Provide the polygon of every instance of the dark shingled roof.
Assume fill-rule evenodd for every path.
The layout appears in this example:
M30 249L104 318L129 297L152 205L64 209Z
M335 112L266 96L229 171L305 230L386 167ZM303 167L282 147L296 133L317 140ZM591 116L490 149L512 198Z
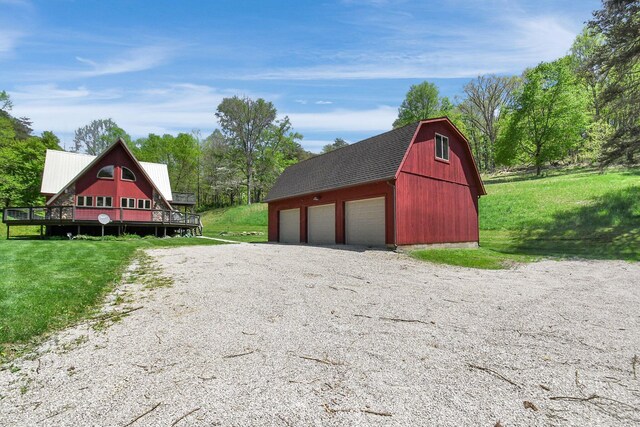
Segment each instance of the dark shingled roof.
M266 198L266 202L312 193L394 178L407 151L419 123L417 122L364 140L336 150L311 158L288 167L279 177Z

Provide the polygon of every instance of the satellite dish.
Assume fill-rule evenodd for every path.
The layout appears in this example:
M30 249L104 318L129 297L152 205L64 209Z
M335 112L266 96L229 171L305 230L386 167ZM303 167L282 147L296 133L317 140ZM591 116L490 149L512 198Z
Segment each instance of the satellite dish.
M108 214L103 214L105 213L98 215L98 220L100 224L105 225L112 221L111 220Z

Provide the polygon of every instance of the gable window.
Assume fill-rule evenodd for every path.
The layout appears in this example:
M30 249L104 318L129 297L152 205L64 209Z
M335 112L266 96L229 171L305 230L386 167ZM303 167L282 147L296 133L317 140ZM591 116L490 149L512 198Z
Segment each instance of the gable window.
M93 206L93 197L91 196L77 196L77 206L89 207Z
M439 134L435 134L435 154L436 158L442 160L449 161L449 138Z
M150 209L151 207L151 201L148 199L138 199L138 209Z
M104 167L100 169L97 175L98 178L107 179L113 179L114 175L114 167L113 165L109 165Z
M97 196L96 199L96 206L99 207L112 207L112 197L108 196Z
M132 198L123 198L125 197L121 198L121 202L120 206L124 208L135 208L135 205L136 199Z
M129 168L123 167L121 169L121 179L124 180L132 181L136 181L136 177L134 173Z

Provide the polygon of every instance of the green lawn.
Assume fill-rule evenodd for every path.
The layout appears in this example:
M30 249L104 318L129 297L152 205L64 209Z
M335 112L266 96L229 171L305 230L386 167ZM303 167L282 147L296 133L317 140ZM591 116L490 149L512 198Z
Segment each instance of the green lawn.
M263 203L256 203L249 206L240 206L210 210L202 213L203 233L205 236L247 242L265 242L268 240L267 229L268 225L267 210L267 204ZM260 233L258 234L242 234L244 233Z
M436 250L416 251L413 256L430 261L481 268L498 268L522 261L528 261L545 257L574 257L596 259L616 259L640 261L640 169L608 170L603 173L590 169L574 169L551 172L542 177L520 174L510 174L484 177L487 194L480 199L480 250Z
M0 242L0 325L0 356L13 344L26 342L44 333L67 326L91 313L93 309L118 280L138 249L219 243L205 239L188 238L117 240L106 241L60 240L7 240L3 238Z

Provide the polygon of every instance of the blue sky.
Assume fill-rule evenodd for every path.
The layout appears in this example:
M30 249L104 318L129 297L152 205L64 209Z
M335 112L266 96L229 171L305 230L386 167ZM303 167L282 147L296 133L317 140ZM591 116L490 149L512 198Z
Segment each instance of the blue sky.
M353 142L389 129L409 86L427 80L436 83L444 96L459 97L466 82L481 73L518 74L526 67L564 55L593 10L600 8L599 0L552 1L548 0L451 0L429 1L380 0L306 1L232 1L0 0L0 90L8 90L14 102L14 115L31 117L35 131L52 130L69 146L75 129L97 118L112 118L135 138L152 133L175 133L200 129L205 136L217 126L214 111L223 97L238 95L262 97L274 103L280 115L288 115L295 129L304 135L303 147L315 152L338 136Z

